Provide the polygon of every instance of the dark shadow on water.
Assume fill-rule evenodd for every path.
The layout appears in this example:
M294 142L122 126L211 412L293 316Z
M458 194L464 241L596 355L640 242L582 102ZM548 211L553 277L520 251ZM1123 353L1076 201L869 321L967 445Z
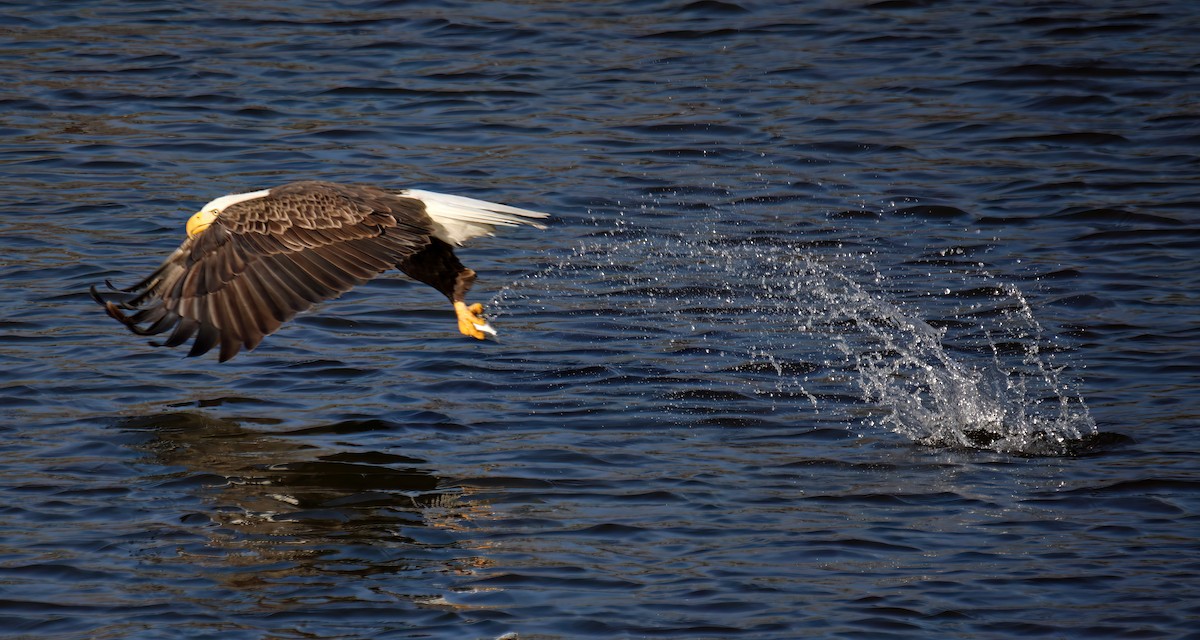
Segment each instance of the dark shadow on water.
M457 496L439 489L439 478L426 468L422 459L380 451L328 450L285 433L264 433L242 427L241 423L196 412L179 412L125 419L118 425L121 429L151 433L155 436L141 445L161 465L185 469L173 475L177 481L204 485L214 508L214 519L235 525L243 534L303 537L335 536L340 540L357 537L373 538L385 527L426 526L424 510L453 503ZM335 425L306 428L298 433L324 428L345 432ZM247 418L242 421L272 422Z
M387 429L388 422L367 420L309 427L289 432L259 432L242 424L273 422L272 418L221 419L196 410L126 418L116 424L122 431L146 434L135 446L168 471L154 480L162 494L178 494L179 523L203 535L161 562L178 565L177 570L216 582L207 597L233 603L230 616L285 611L299 619L362 615L367 629L386 618L389 628L430 629L480 622L445 599L457 580L489 562L462 533L485 505L472 502L461 488L448 486L421 458L331 443L311 434ZM353 603L353 614L340 609L340 603Z
M1111 451L1125 448L1135 443L1132 438L1116 432L1096 432L1079 438L1060 442L1045 433L1037 433L1019 451L1007 451L1012 455L1031 458L1046 457L1085 457L1101 455ZM966 448L959 440L941 440L930 438L917 443L922 446L938 448L965 449L995 451L997 446L1004 439L1004 435L985 429L968 429L961 432L969 444Z

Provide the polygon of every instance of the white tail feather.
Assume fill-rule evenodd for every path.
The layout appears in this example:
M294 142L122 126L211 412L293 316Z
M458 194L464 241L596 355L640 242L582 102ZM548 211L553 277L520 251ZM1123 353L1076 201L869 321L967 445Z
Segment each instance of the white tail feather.
M542 230L545 226L533 220L549 218L548 214L476 199L415 189L409 189L397 193L397 195L422 201L428 214L436 225L435 234L442 240L454 245L459 245L473 238L494 233L496 226L508 226L529 225Z

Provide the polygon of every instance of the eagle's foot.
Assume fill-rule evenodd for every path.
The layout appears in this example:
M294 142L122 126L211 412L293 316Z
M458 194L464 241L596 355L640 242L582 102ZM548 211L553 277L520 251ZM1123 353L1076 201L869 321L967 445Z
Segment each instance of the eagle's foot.
M483 306L478 303L468 306L464 301L455 301L454 307L458 320L459 329L462 334L482 340L489 334L495 337L496 331L483 316Z

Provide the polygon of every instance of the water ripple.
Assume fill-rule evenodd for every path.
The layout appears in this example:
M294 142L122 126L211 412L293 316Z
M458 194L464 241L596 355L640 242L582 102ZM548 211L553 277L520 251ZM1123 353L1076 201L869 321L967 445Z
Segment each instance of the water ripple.
M7 7L0 47L0 279L0 445L6 464L0 520L0 627L22 637L431 637L448 638L965 636L1189 637L1194 617L1196 484L1197 312L1196 13L1186 2L972 6L916 0L813 4L798 12L755 1L512 4L336 1L269 4L26 3ZM507 233L462 251L501 337L484 345L460 340L444 299L399 277L376 280L291 322L252 353L224 365L150 347L98 314L87 286L136 281L180 241L185 217L213 197L307 177L445 190L553 212L548 231Z

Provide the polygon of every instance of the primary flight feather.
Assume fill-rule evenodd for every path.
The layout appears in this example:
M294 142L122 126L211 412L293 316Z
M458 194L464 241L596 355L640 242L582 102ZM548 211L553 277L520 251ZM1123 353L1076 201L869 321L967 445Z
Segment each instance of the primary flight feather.
M547 214L479 200L413 189L393 192L373 187L305 180L251 193L224 196L211 201L187 222L188 238L148 277L122 292L133 295L122 301L109 300L92 287L92 296L113 317L140 336L171 332L159 346L178 346L195 337L188 356L200 355L219 345L219 360L225 362L244 348L251 349L300 311L332 298L394 267L443 293L453 304L461 333L479 339L496 332L483 317L481 304L468 305L464 299L477 274L460 263L452 249L475 237L492 234L497 226L530 225L540 229Z

